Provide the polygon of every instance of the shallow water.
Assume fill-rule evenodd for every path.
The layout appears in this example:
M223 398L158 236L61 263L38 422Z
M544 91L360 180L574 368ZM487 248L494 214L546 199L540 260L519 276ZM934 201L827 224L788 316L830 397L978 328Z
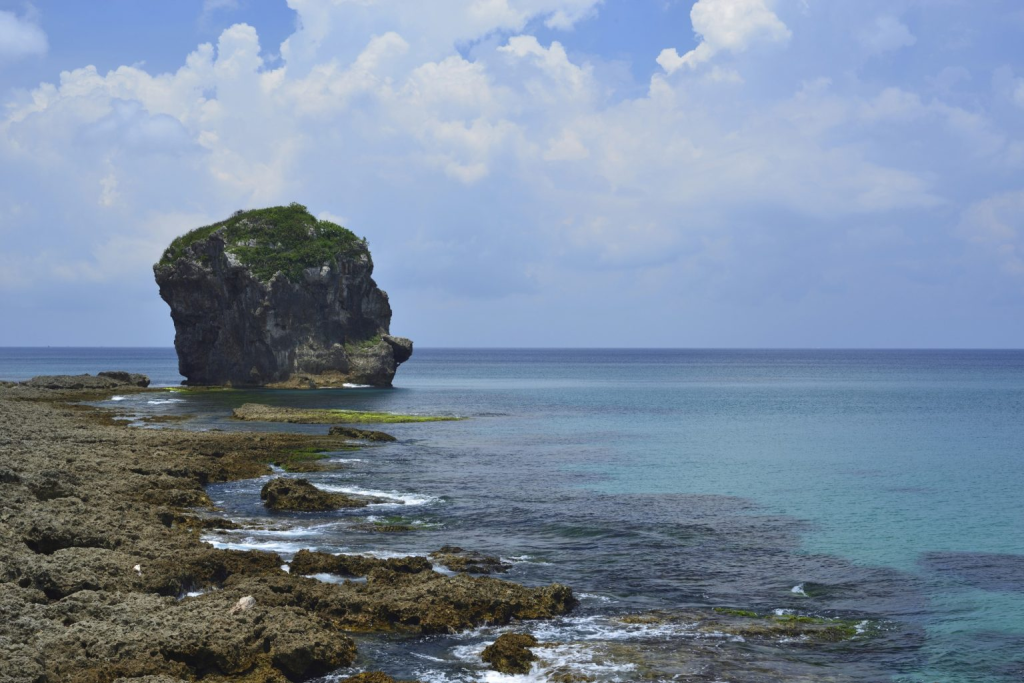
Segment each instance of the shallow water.
M645 676L691 680L778 680L1019 681L1024 675L1024 498L1024 352L421 350L399 372L395 390L360 389L304 392L232 392L195 396L129 396L108 405L149 414L199 414L189 428L322 430L326 427L234 423L227 419L232 406L253 400L284 405L465 415L463 422L387 426L401 442L340 454L344 469L311 477L320 485L387 496L391 503L324 515L275 515L270 531L226 534L213 540L235 547L265 547L287 555L304 546L336 552L428 553L447 542L516 559L509 578L527 583L565 582L586 596L571 618L529 627L543 639L568 643L549 657L603 680L636 680ZM865 620L869 631L849 643L820 648L709 641L679 626L624 627L613 615L646 610L677 610L702 605L777 610ZM543 680L549 671L518 679L484 672L476 656L497 632L486 629L459 637L363 639L361 666L431 681ZM107 350L16 354L0 349L0 377L117 368L150 373L159 384L177 382L171 350ZM265 519L256 481L212 487L210 493L232 517ZM391 519L418 526L408 534L372 533L368 522Z

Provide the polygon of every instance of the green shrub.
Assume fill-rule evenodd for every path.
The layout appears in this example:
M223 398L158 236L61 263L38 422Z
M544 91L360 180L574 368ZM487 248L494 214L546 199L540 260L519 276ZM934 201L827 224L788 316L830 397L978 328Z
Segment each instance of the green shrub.
M369 254L366 241L345 228L331 222L315 219L302 204L294 203L289 205L237 212L225 221L195 229L175 239L163 254L159 264L164 265L171 264L186 254L186 249L218 232L224 241L226 251L232 254L260 280L268 281L280 272L293 281L299 281L305 268L337 265L337 257L356 257Z

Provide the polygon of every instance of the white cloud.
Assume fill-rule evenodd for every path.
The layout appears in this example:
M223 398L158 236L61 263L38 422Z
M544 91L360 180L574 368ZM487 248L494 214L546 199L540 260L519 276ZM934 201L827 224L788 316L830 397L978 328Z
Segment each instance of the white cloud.
M709 60L720 52L741 53L758 41L784 43L792 36L790 30L769 7L766 0L699 0L691 9L691 20L694 32L701 40L696 48L680 56L675 48L669 48L662 51L657 59L658 64L668 73L674 73L685 66L692 69Z
M48 43L46 34L36 23L9 11L0 11L0 65L7 61L14 61L25 57L45 55L48 49Z
M909 28L896 17L889 15L878 16L873 25L860 34L860 41L863 47L871 54L879 54L915 45L917 41L916 37L910 32Z
M960 236L985 249L991 259L997 263L1003 271L1015 277L1024 278L1024 190L996 195L973 204L964 212L959 226Z
M16 199L32 209L2 225L5 250L0 266L0 287L50 286L50 282L151 291L150 265L174 235L251 206L297 201L371 239L381 283L391 291L404 317L416 314L399 300L433 290L436 307L473 297L557 297L578 285L580 301L609 296L610 305L622 305L623 287L664 279L682 301L689 290L722 297L722 263L737 273L732 289L769 290L783 254L805 254L813 288L818 252L829 253L847 222L866 225L955 210L947 206L939 171L884 146L899 137L945 152L953 135L979 140L992 124L899 84L873 86L817 65L806 82L743 83L743 66L723 58L761 42L785 42L790 32L763 2L735 3L743 12L728 14L718 2L718 14L698 15L704 49L716 56L691 79L655 74L649 90L617 90L600 63L577 55L562 42L529 35L523 26L595 7L595 2L437 0L453 19L447 24L417 3L373 2L296 0L302 21L280 63L267 66L255 28L241 24L226 29L215 44L198 46L172 74L125 66L105 73L86 65L11 100L0 121L0 207ZM794 56L777 50L765 56L790 74ZM926 133L902 136L898 127L923 125Z

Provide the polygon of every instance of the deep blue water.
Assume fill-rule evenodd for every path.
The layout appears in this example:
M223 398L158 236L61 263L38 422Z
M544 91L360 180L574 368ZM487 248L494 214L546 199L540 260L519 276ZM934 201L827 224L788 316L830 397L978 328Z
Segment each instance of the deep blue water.
M1024 351L460 350L421 349L400 369L394 390L232 392L205 396L133 397L109 404L136 411L198 414L190 428L283 428L229 422L230 407L253 400L278 404L462 415L462 422L390 426L400 443L340 455L347 468L313 477L320 485L386 492L407 503L317 516L277 516L275 529L214 539L241 547L275 547L286 556L302 546L349 552L425 553L449 542L518 559L510 578L528 583L562 581L586 595L577 615L536 628L544 638L595 647L561 654L601 680L632 680L640 669L615 668L609 642L688 680L763 680L733 663L702 678L678 662L667 667L666 652L696 647L691 633L618 627L608 617L626 612L705 605L855 618L867 624L864 636L839 646L779 651L731 642L726 647L763 657L795 681L810 670L813 680L1020 681L1024 674ZM475 654L495 634L485 629L462 637L365 641L363 666L384 666L394 674L439 681L514 680L481 671ZM0 378L111 369L147 372L159 384L177 383L173 350L0 349ZM234 517L262 517L256 481L213 487L210 494ZM367 517L399 516L422 527L410 534L369 534L356 524Z

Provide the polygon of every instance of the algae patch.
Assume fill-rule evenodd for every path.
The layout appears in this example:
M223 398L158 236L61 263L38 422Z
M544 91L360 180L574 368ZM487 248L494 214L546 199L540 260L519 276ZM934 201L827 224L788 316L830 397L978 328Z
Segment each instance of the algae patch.
M391 413L327 409L305 409L277 407L260 404L247 403L233 411L232 418L247 421L280 422L298 424L337 424L341 423L356 424L374 423L385 424L454 421L464 418L445 416L407 415Z

